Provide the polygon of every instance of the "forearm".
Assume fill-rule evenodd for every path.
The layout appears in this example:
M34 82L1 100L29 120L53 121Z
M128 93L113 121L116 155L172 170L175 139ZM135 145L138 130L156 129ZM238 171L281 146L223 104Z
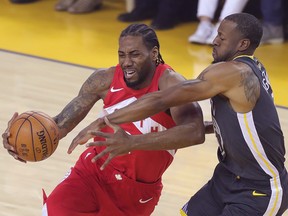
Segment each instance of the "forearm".
M85 117L88 113L89 111L92 107L92 105L87 105L86 103L87 106L83 105L79 106L76 105L80 102L76 100L78 99L74 99L56 116L53 118L57 125L58 126L60 139L64 137L78 125Z
M193 92L190 88L197 85L200 82L197 80L195 81L188 81L180 83L164 90L159 91L147 94L136 101L125 107L116 111L113 113L108 115L107 117L110 122L116 124L138 121L146 118L160 112L160 111L164 111L171 107L173 107L188 103L193 101L202 100L203 98L198 96L202 91L201 86Z
M59 133L59 138L62 139L64 137L71 131L76 127L81 120L77 121L73 121L71 117L70 119L68 116L63 115L63 113L60 113L60 114L56 116L53 118L56 123L58 127Z
M205 141L204 128L200 126L195 123L190 123L192 124L187 124L179 126L174 127L164 131L155 133L151 133L140 135L135 135L130 137L133 139L133 146L131 146L131 150L167 150L184 148L190 146L194 145L201 144Z
M161 97L159 92L155 92L152 94L148 94L140 98L136 101L125 107L116 111L113 113L106 116L108 120L112 123L116 124L120 124L129 122L133 122L144 119L168 108L164 103L162 103L160 99Z

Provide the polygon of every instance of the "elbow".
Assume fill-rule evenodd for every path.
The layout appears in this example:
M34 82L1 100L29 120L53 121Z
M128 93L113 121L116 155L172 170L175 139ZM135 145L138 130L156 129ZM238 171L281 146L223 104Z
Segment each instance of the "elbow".
M190 144L187 146L191 146L203 144L205 141L205 134L203 133L194 133L192 137L191 135L190 138L188 142Z
M203 144L205 141L205 129L204 125L198 126L200 125L198 125L196 133L197 141L198 144Z
M205 128L203 127L198 126L200 125L193 125L192 129L190 126L189 140L190 146L195 145L203 144L205 141ZM191 128L193 132L192 134L191 132Z
M203 144L205 141L205 133L199 133L198 140L198 144Z

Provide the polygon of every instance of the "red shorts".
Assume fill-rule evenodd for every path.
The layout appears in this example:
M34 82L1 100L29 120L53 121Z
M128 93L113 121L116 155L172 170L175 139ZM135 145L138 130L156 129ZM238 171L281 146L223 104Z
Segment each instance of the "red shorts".
M103 161L99 160L95 163L91 162L92 157L96 155L94 148L89 148L82 153L74 168L71 169L71 172L68 177L59 184L52 192L46 200L44 200L45 204L43 208L43 215L56 216L93 216L97 215L106 216L150 216L159 200L162 188L162 184L161 181L149 184L138 182L129 178L119 171L108 165L102 172L99 168Z

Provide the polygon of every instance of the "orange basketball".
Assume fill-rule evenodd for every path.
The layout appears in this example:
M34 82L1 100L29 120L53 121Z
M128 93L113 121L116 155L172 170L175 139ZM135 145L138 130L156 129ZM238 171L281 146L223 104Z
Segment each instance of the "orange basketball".
M9 143L14 147L16 152L20 158L26 161L41 161L51 156L57 148L59 140L59 133L57 125L51 117L44 113L36 111L29 111L21 114L13 121L10 128L10 132Z

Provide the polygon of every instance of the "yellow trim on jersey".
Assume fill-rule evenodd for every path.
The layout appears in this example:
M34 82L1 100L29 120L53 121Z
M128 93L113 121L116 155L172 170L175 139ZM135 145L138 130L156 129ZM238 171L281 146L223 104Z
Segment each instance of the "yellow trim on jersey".
M282 190L278 171L274 165L269 160L265 152L262 144L259 137L254 123L252 111L244 114L240 113L237 113L238 120L241 128L242 134L249 148L255 159L263 170L265 172L271 177L270 184L272 193L271 194L271 198L264 216L269 215L269 216L276 215L280 207L282 199Z
M180 215L183 216L188 216L181 208L180 211Z
M240 55L236 57L232 60L234 60L241 57L248 57L252 59L254 59L254 56L252 55Z

